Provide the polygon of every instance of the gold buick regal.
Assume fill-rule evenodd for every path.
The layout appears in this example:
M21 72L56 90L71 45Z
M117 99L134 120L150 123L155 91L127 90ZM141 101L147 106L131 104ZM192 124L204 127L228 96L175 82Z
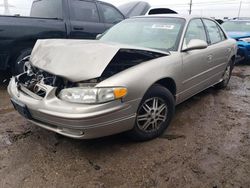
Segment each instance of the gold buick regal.
M13 104L16 110L31 122L41 127L72 138L87 139L101 137L127 131L131 137L137 140L149 140L161 135L169 125L174 114L176 105L209 87L225 88L229 81L234 64L237 48L236 41L228 38L218 23L209 18L190 16L184 16L176 15L158 15L130 18L116 25L95 40L63 40L59 39L45 40L39 40L36 44L29 59L25 59L25 72L11 79L8 89Z

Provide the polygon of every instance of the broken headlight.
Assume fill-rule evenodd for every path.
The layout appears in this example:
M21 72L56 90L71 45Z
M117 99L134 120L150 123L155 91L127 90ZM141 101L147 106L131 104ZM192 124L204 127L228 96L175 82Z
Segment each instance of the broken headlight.
M107 102L114 100L123 98L127 94L127 90L128 89L119 87L120 88L73 88L63 89L59 94L59 98L65 101L74 103L91 104L95 104Z

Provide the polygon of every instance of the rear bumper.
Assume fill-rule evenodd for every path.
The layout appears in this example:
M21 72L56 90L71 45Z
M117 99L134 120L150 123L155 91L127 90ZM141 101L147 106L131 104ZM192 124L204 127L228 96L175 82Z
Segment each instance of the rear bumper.
M119 100L103 104L94 105L74 104L62 101L55 96L54 90L51 86L47 86L48 88L48 92L46 96L42 99L36 99L28 95L17 89L17 86L14 79L12 79L8 87L8 91L12 99L26 105L31 117L29 121L41 127L72 138L81 139L88 139L106 136L122 132L127 131L133 128L135 120L137 107L139 105L140 99L131 101L125 103Z

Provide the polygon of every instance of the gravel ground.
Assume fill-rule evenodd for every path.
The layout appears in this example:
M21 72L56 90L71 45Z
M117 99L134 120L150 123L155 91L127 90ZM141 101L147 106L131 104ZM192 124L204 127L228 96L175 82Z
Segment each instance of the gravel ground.
M176 114L174 120L163 136L152 141L141 143L130 142L123 134L94 140L84 141L72 140L55 134L37 127L29 123L13 110L5 88L0 89L0 187L99 187L209 187L213 188L228 187L241 187L246 188L250 187L250 66L239 66L234 69L232 78L227 89L219 91L211 88L195 96L177 107Z

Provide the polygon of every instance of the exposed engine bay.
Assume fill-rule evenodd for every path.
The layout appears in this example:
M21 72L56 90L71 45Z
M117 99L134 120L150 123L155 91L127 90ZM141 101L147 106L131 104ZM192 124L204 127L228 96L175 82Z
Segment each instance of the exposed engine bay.
M143 50L127 49L120 49L108 65L103 72L101 77L105 78L113 76L113 75L118 73L129 68L137 65L141 63L165 56L167 56L165 54L154 52L147 51Z
M41 97L45 97L46 93L46 89L43 89L43 85L47 85L58 88L58 91L66 87L72 87L73 85L73 83L66 83L64 79L54 75L52 75L44 71L38 69L34 67L30 66L28 70L25 72L17 76L16 79L18 85L18 89L22 90L23 92L27 93L27 89L33 93Z

